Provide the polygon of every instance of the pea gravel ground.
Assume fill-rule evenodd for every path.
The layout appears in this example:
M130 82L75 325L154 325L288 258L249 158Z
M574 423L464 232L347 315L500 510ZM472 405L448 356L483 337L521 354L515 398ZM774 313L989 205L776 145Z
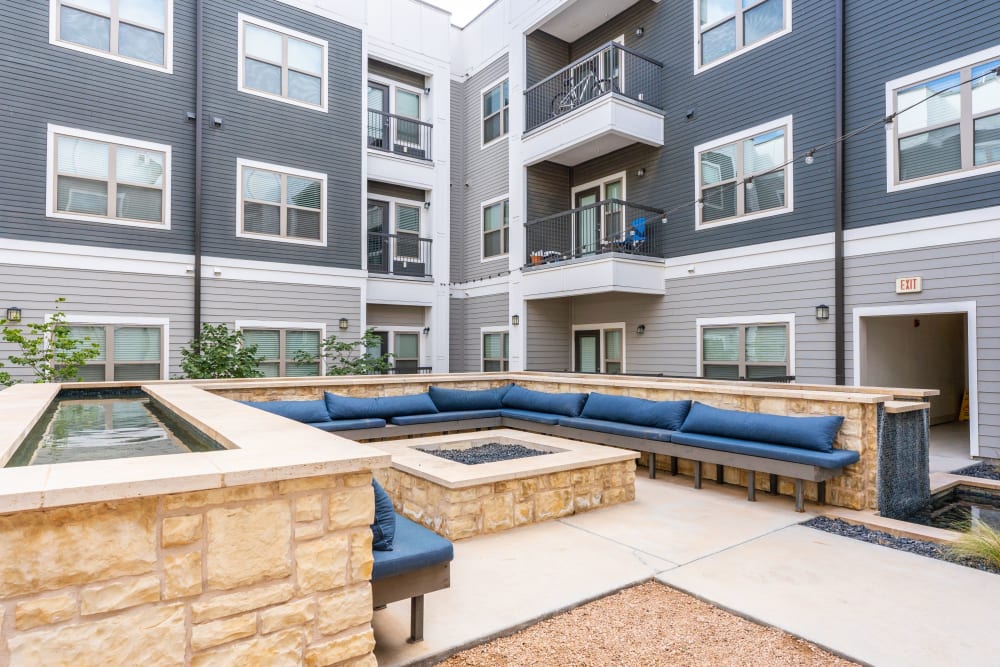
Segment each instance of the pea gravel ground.
M781 666L852 665L856 664L779 630L759 625L656 582L648 582L595 601L527 628L520 632L459 653L440 664L444 667L584 666L647 667L657 665L684 666Z

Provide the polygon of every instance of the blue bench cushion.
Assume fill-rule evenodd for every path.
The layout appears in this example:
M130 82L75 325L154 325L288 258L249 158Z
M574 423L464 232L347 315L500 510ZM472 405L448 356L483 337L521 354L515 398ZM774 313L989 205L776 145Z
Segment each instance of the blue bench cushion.
M368 419L355 419L327 420L326 422L310 423L308 425L330 432L359 429L376 428L384 427L386 423L385 419L370 418Z
M364 398L357 398L341 396L330 392L325 392L325 401L329 419L363 419L374 418L389 419L396 416L435 413L439 411L427 393L414 394L390 397Z
M640 426L647 426L670 430L678 430L685 419L691 406L690 400L667 401L655 401L632 397L602 394L595 392L590 394L581 414L584 418L628 423Z
M323 399L316 400L296 401L265 401L261 402L243 401L244 404L262 410L297 421L307 423L316 423L327 422L331 419Z
M563 426L638 438L652 439L653 432L660 430L649 427L607 420L598 420L581 417L577 418L564 417L559 420L559 424ZM667 434L671 431L662 431Z
M683 433L694 433L748 441L769 443L824 452L832 450L834 440L844 418L840 416L795 417L720 409L695 402L680 429Z
M836 449L825 452L801 448L715 436L678 432L671 437L674 443L739 454L743 454L816 466L823 468L838 468L856 462L861 456L855 451Z
M535 422L548 425L557 425L563 416L556 414L539 412L528 410L512 409L504 408L501 412L501 416Z
M373 479L372 483L375 500L375 521L371 526L373 537L372 549L378 551L392 551L397 523L392 501L377 480Z
M428 393L438 409L443 412L453 412L479 410L494 410L502 408L502 399L512 385L485 390L471 390L449 389L433 386L429 387Z
M575 417L579 416L587 399L588 394L578 393L551 393L529 390L517 385L512 385L503 397L502 402L504 408L555 414L570 417Z
M377 580L436 564L452 561L454 555L452 543L444 538L396 513L396 531L392 551L373 551L374 562L371 579Z
M499 417L502 412L498 409L491 410L473 410L449 412L441 412L429 414L398 416L391 419L391 424L400 425L425 424L440 422L490 418Z

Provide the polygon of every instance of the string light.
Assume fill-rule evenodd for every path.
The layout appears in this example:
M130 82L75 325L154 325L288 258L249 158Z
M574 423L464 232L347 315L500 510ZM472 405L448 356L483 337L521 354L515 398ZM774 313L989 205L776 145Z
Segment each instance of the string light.
M814 159L815 149L811 149L806 155L803 162L807 165L811 165L814 163Z

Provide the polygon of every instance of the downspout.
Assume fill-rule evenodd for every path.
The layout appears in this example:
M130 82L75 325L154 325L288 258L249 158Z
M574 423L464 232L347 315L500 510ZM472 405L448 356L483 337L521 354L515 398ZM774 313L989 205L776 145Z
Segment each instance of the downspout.
M202 313L201 309L202 255L201 239L202 219L203 136L204 132L203 113L203 76L204 72L203 55L204 48L203 33L203 0L196 0L195 5L196 16L195 33L195 106L194 185L193 249L194 253L193 302L194 339L199 341L202 327Z
M834 310L835 342L835 385L844 385L846 381L846 363L845 306L844 219L843 213L844 203L844 141L838 141L835 145L834 188L834 277L835 281ZM844 77L845 25L845 0L837 0L835 15L836 44L835 51L835 137L844 136Z

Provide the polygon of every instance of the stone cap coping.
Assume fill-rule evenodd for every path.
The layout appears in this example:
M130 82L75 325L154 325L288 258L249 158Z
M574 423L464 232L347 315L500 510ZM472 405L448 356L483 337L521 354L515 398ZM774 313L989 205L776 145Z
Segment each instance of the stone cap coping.
M371 443L376 447L392 455L392 467L449 489L458 489L497 482L555 473L636 459L641 455L637 452L603 445L598 445L551 436L508 429L497 429L486 432L475 432ZM550 454L474 465L466 465L421 451L417 448L453 447L460 442L497 441L519 443L555 452Z
M960 535L958 531L948 530L931 526L926 526L905 521L883 517L871 510L857 511L844 508L829 508L822 514L826 517L840 519L854 525L861 525L873 530L884 532L897 537L930 541L942 544L950 544L957 540Z
M983 478L951 474L952 473L931 473L930 480L931 493L935 494L946 491L959 485L989 490L1000 491L1000 481Z
M887 401L884 405L885 412L891 414L897 414L930 409L930 403L926 402L904 401L895 400L893 401Z
M389 466L390 457L378 449L215 395L196 386L177 382L142 386L145 393L228 449L216 451L42 465L0 469L0 514L28 510L213 489L309 477L369 471ZM51 385L19 385L0 393L0 451L8 459L62 387Z

